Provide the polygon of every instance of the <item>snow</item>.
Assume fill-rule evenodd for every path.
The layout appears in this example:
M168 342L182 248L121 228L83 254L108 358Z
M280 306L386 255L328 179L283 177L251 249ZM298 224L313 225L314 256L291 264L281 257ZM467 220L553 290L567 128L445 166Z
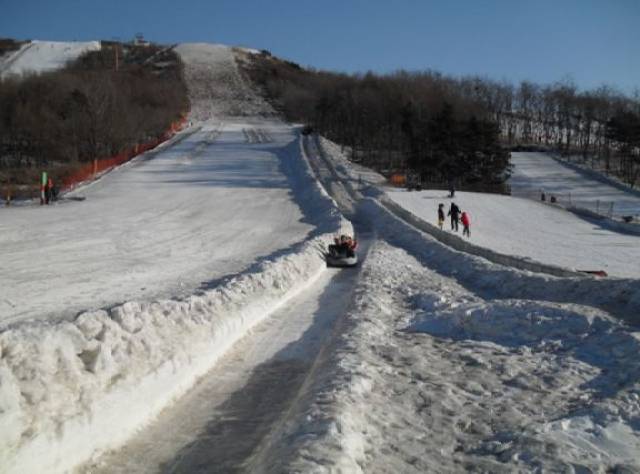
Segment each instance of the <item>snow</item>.
M175 50L180 56L185 64L185 77L189 90L191 105L190 117L197 121L226 116L272 116L276 114L271 106L247 84L239 72L234 56L232 48L222 45L199 43L185 43L177 46Z
M62 68L70 61L74 60L84 53L91 51L96 51L101 49L100 41L77 42L39 41L35 40L23 45L18 51L0 58L0 78L6 78L13 75L19 76L31 73L40 73Z
M445 214L449 209L451 202L455 202L463 211L467 211L471 218L471 236L468 242L503 254L528 258L535 261L576 270L605 270L611 277L640 278L640 236L621 233L582 218L559 207L520 197L456 191L455 199L450 199L445 191L410 191L387 188L386 193L392 200L423 220L437 227L437 210L439 202L444 204ZM462 237L462 226L457 233L452 231L448 217L443 228L448 233Z
M356 289L354 302L315 373L308 400L301 404L269 459L276 467L268 472L448 472L471 471L496 472L636 472L639 468L640 439L636 429L640 414L640 365L637 360L640 332L619 320L624 317L636 323L640 292L638 280L559 278L507 268L447 247L430 236L410 227L375 199L363 199L356 221L374 223L379 238L363 263L362 276ZM628 304L618 304L629 296Z
M636 216L640 214L640 194L631 192L620 185L612 183L586 170L581 170L575 166L569 166L549 155L544 153L524 152L513 152L511 161L514 166L513 175L510 180L513 195L534 195L539 200L541 189L545 192L548 200L552 195L569 202L566 204L594 210L598 209L603 214L608 212L610 204L613 203L613 216L629 215Z
M64 472L92 459L87 469L142 471L169 464L191 471L220 465L249 467L254 472L632 472L640 470L640 379L639 344L640 280L631 267L639 262L619 235L591 225L560 209L521 198L460 193L455 201L472 214L471 240L461 241L511 254L515 262L526 258L579 269L584 261L605 264L597 245L625 255L607 260L609 273L627 278L560 277L496 263L470 247L464 252L426 225L415 228L386 200L391 199L430 223L444 193L395 191L384 188L382 176L346 161L341 149L327 140L300 137L297 129L271 117L272 109L243 82L230 49L220 45L190 44L176 48L186 63L194 126L181 142L113 171L68 197L87 197L47 207L27 206L0 210L1 277L3 327L0 332L0 462L3 472ZM355 231L338 210L349 216L366 243L360 254L361 268L332 277L321 255L334 234ZM100 459L95 456L120 447L125 449Z
M605 270L610 277L640 278L640 249L638 232L632 233L621 224L605 219L594 219L591 215L566 211L563 207L551 205L548 200L555 195L567 206L594 210L598 207L606 209L605 202L614 201L616 212L634 214L640 212L640 196L594 179L591 175L567 167L550 156L542 153L523 153L512 153L514 171L510 181L512 196L495 195L457 191L454 199L450 199L446 191L409 191L387 187L385 191L391 200L422 220L436 226L438 204L443 203L447 213L452 201L471 215L471 237L469 243L509 256L573 270L584 271ZM540 201L540 189L545 190L547 202ZM454 235L447 219L443 230Z
M640 335L602 311L587 306L520 299L501 300L479 294L466 283L444 276L399 248L380 241L368 255L354 305L330 358L324 363L313 389L314 401L299 415L299 419L282 438L282 442L295 443L284 450L280 472L449 472L467 470L498 472L558 471L572 467L596 470L626 466L637 469L640 444L635 428L640 415L640 366L636 357Z
M107 307L119 302L142 298L150 299L192 294L216 280L246 269L258 258L264 258L305 238L314 228L292 198L290 181L295 182L290 163L299 152L295 134L290 127L269 123L253 124L237 122L204 127L177 145L158 154L151 160L140 159L107 175L89 187L75 191L73 195L85 197L84 201L66 201L47 207L3 208L0 223L0 243L6 251L0 258L4 271L0 276L3 295L0 304L0 324L29 319L71 318L83 309ZM243 131L260 128L273 141L256 146L246 141Z
M123 472L149 473L162 471L183 472L197 472L199 466L215 465L218 472L231 472L243 465L246 471L255 472L262 464L255 454L250 469L245 463L249 452L259 451L265 444L265 433L276 428L306 378L316 356L330 336L333 324L345 311L351 300L349 289L357 279L357 273L330 269L322 274L314 283L251 330L247 336L238 341L196 386L147 427L139 432L118 451L109 453L81 468L80 472L100 473Z
M322 253L333 234L353 231L315 180L303 156L296 130L279 122L257 117L235 118L228 104L218 103L217 116L198 123L202 130L149 159L143 156L66 197L85 197L84 202L68 199L56 205L2 209L0 237L5 248L1 257L4 327L0 335L0 464L5 472L37 472L45 465L50 472L63 472L103 450L118 446L186 391L247 331L319 278L326 268ZM219 67L234 71L234 62ZM232 104L237 97L230 93L227 100Z
M317 218L317 231L302 241L221 284L182 299L141 301L132 301L104 310L82 312L74 321L22 323L0 333L1 360L0 421L4 427L1 440L0 465L7 466L9 472L33 472L44 463L53 471L63 471L92 455L96 450L110 448L123 442L133 431L153 417L165 406L188 389L225 351L249 329L315 280L325 268L322 251L334 233L353 232L336 211L333 203L318 187L301 160L293 160L292 165L300 190L298 195L308 214ZM233 179L242 179L242 174L231 173ZM265 193L264 187L258 187L256 192Z

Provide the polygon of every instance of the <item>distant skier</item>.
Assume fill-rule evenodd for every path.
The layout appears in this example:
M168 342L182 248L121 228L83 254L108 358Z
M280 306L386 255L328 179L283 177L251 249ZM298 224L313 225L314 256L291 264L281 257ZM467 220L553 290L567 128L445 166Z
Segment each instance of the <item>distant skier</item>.
M461 222L463 226L463 236L465 235L470 238L470 218L469 214L465 211L463 211L461 215Z
M448 212L448 214L451 218L451 230L455 230L457 233L459 228L458 224L460 215L460 209L456 204L452 202L450 208Z
M441 230L443 229L443 225L445 220L444 205L445 204L440 203L438 209L438 225Z

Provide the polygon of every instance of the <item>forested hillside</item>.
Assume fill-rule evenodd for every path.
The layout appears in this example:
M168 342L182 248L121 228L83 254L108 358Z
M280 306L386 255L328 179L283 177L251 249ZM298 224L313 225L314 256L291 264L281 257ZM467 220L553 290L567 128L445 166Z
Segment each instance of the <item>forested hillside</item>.
M290 120L311 124L318 132L347 147L353 160L373 167L386 174L409 169L411 173L419 176L423 184L447 186L450 181L469 189L501 191L508 167L508 151L500 144L500 130L490 111L482 101L465 93L460 83L435 72L408 73L404 72L381 76L371 73L352 76L307 70L293 63L279 60L264 52L246 63L245 71Z
M246 73L290 119L312 124L317 130L348 148L354 160L363 162L384 172L408 169L419 173L423 181L437 184L453 179L460 185L480 184L479 189L490 190L508 174L508 156L505 150L528 148L554 150L565 155L580 156L588 165L616 175L631 185L637 184L640 171L640 96L630 97L606 85L594 90L580 91L569 79L545 86L526 81L516 85L480 77L452 78L434 71L416 72L401 71L386 75L347 75L307 70L292 62L279 60L264 51L244 61Z
M4 198L8 194L29 196L37 186L39 173L46 170L57 182L83 165L95 159L112 156L143 143L161 137L188 108L186 89L182 75L182 64L172 49L153 45L140 45L104 42L102 49L84 54L64 69L25 77L10 77L0 81L0 186Z

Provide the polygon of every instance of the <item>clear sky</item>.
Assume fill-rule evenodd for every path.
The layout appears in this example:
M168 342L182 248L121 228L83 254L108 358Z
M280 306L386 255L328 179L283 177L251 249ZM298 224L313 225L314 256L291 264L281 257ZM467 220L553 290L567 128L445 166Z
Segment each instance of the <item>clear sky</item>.
M525 79L544 84L570 77L581 89L591 89L605 83L631 94L640 85L640 0L295 0L173 0L0 0L0 36L22 39L63 40L129 39L139 32L150 40L162 43L185 42L212 42L266 49L278 56L315 68L346 72L389 72L399 69L415 70L432 69L451 75L478 75L517 82Z

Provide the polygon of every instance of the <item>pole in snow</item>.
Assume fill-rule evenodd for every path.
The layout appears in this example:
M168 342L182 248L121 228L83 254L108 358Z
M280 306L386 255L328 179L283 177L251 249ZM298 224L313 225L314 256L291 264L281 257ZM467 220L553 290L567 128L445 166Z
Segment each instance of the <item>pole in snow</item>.
M48 181L47 175L47 171L43 171L42 173L40 189L41 193L40 198L40 204L43 205L45 204L45 187Z

